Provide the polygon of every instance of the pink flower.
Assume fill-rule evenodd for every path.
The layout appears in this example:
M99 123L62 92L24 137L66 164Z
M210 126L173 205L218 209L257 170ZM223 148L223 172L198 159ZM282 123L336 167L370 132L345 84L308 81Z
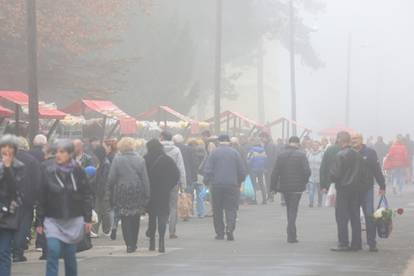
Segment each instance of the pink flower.
M402 208L398 208L397 210L397 214L400 215L402 215L404 213L404 209Z

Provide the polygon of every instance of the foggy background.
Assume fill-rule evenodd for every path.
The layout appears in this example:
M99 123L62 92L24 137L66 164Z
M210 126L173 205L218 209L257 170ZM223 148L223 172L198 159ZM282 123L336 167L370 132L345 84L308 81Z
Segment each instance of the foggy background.
M150 0L100 1L92 0L64 1L38 0L39 70L40 99L56 102L62 108L80 97L112 100L133 116L157 105L168 105L183 113L199 119L206 119L213 115L216 0ZM391 139L398 133L414 132L412 125L414 96L412 92L414 81L411 71L414 59L412 31L414 2L409 0L295 0L295 22L296 70L298 122L316 132L322 129L345 123L345 104L348 34L352 35L350 127L369 135L383 135ZM280 116L290 118L290 86L288 40L288 0L223 0L223 40L222 44L223 92L222 110L230 109L258 119L257 94L257 64L258 50L263 44L264 56L264 82L266 123ZM26 41L23 0L0 0L0 67L0 90L23 90L27 88Z

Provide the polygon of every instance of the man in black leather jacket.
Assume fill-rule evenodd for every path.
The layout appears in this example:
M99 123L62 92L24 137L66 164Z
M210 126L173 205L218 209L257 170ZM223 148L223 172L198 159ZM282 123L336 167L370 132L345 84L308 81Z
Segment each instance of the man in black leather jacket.
M300 139L297 137L291 137L289 140L289 145L283 150L281 152L277 159L271 178L271 190L283 194L286 204L287 209L288 227L287 226L288 243L297 243L296 222L299 204L302 194L305 189L311 175L311 171L309 165L305 152L299 149L300 145Z
M331 250L340 252L347 251L358 251L362 249L360 211L360 200L362 191L363 173L363 159L361 155L351 147L351 135L345 131L338 134L338 143L341 149L336 156L334 164L330 172L330 176L333 183L335 183L337 192L336 203L336 210L335 208L338 231L338 246ZM348 227L349 221L351 222L352 234L352 241L350 246L349 239Z

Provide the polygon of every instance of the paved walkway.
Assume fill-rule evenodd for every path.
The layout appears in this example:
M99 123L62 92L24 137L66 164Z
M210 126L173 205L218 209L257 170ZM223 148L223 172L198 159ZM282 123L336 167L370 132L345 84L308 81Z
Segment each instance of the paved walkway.
M333 208L307 208L307 199L303 197L298 222L298 226L300 243L294 245L285 243L285 209L277 204L271 204L264 206L241 206L235 242L215 241L211 218L201 219L194 219L189 222L181 222L178 227L179 240L167 240L167 254L163 255L146 251L148 241L143 238L145 232L141 230L140 252L131 255L126 254L121 238L114 242L104 238L94 240L95 249L79 254L79 275L85 276L94 275L104 276L117 275L274 275L338 276L345 275L381 276L414 275L414 262L408 266L414 253L414 186L409 188L409 192L402 197L389 196L392 207L404 207L406 211L404 215L395 219L395 229L390 239L379 241L379 253L370 253L366 250L356 253L331 253L329 248L335 245L336 237L336 228ZM30 259L28 263L13 265L13 275L44 275L45 262L37 261L38 252L28 253Z

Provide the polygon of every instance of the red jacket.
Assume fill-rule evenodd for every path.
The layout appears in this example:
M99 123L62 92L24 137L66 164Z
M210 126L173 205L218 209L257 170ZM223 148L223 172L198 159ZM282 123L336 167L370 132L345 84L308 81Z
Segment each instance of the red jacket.
M389 150L389 151L384 161L384 169L389 170L389 169L400 168L404 168L409 166L409 159L407 147L403 144L398 143L394 143Z

